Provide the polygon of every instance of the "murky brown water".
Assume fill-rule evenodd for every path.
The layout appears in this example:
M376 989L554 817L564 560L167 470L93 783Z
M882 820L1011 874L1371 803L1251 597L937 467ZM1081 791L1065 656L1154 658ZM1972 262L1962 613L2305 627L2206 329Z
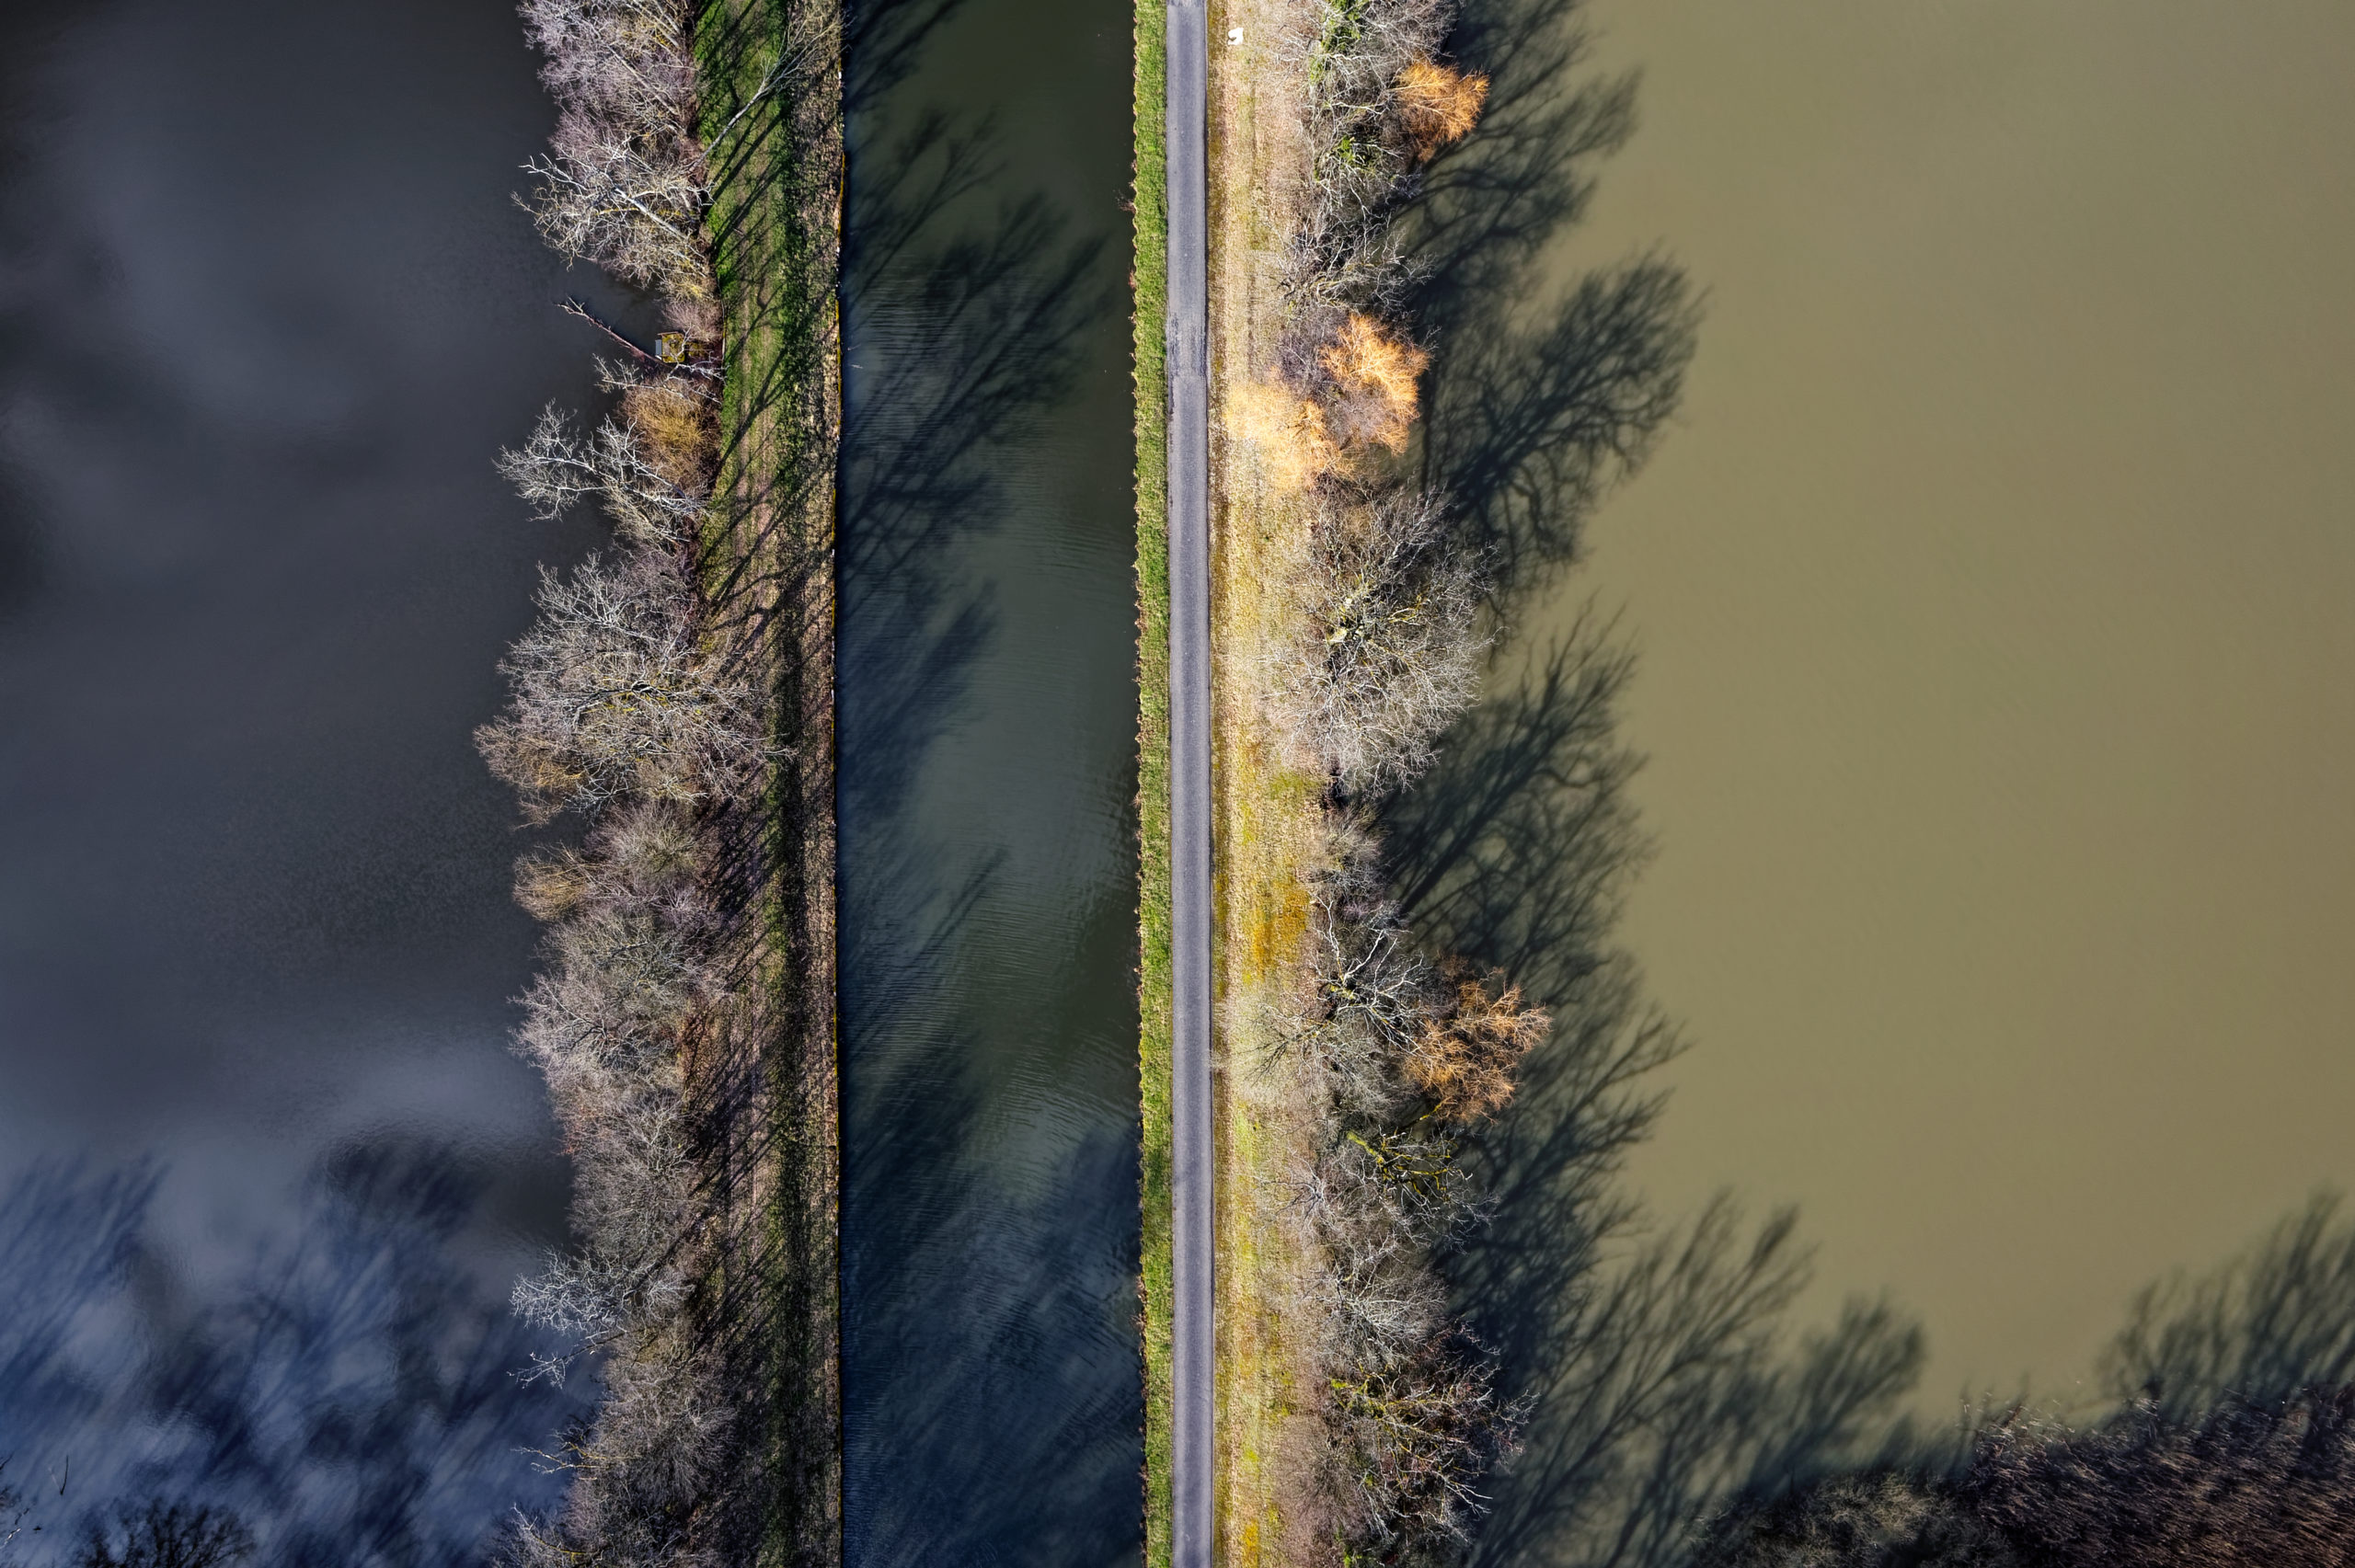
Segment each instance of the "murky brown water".
M1681 428L1593 529L1591 564L1533 632L1591 592L1624 605L1643 653L1626 727L1651 760L1636 790L1662 852L1636 891L1625 935L1698 1045L1671 1072L1676 1098L1632 1175L1668 1211L1729 1184L1757 1203L1795 1199L1821 1251L1817 1302L1888 1285L1930 1330L1924 1407L1943 1411L1966 1380L2067 1394L2145 1278L2229 1253L2318 1183L2355 1184L2355 967L2346 952L2355 927L2355 9L2326 0L2224 6L2203 0L1984 0L1966 6L1599 0L1600 65L1645 68L1641 128L1561 258L1566 270L1662 244L1711 292Z

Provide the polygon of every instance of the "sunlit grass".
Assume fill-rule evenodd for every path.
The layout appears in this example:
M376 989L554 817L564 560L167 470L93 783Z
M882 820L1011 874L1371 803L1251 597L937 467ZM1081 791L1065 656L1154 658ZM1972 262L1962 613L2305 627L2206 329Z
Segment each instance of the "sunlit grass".
M1172 1072L1168 605L1165 330L1166 311L1166 13L1163 0L1134 0L1133 41L1132 326L1139 711L1139 960L1143 1345L1146 1377L1145 1523L1147 1568L1165 1568L1170 1560L1172 1396L1171 1116Z

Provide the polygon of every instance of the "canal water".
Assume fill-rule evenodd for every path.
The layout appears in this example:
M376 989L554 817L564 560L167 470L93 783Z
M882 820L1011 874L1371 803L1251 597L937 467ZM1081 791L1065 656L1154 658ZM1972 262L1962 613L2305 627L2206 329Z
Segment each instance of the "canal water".
M1111 1564L1141 1556L1142 1372L1137 1335L1133 593L1128 331L1129 11L1107 0L966 0L947 6L888 6L856 16L851 39L839 693L846 1553L851 1564Z
M1600 510L1585 567L1519 606L1518 641L1489 701L1511 703L1522 667L1593 603L1639 653L1622 733L1649 761L1628 787L1657 844L1619 932L1692 1049L1651 1080L1673 1096L1624 1174L1662 1227L1729 1189L1753 1216L1788 1201L1818 1253L1791 1320L1823 1324L1844 1297L1882 1293L1923 1326L1927 1357L1903 1406L1935 1427L1984 1390L2094 1408L2097 1358L2142 1284L2233 1254L2316 1187L2355 1185L2352 933L2355 929L2355 532L2353 178L2355 12L2318 0L2225 10L2200 3L1731 7L1695 0L1592 0L1597 42L1573 78L1641 69L1640 128L1600 176L1586 220L1557 234L1521 281L1528 312L1585 270L1662 247L1708 292L1683 411L1646 471ZM1505 1513L1527 1518L1553 1471L1542 1453L1502 1486Z
M575 1393L513 1380L534 1346L506 1311L509 1285L563 1237L567 1179L539 1082L506 1045L535 936L507 895L515 810L474 754L469 734L500 702L498 658L528 617L535 566L578 557L596 527L531 521L490 467L546 402L590 407L592 338L552 307L569 292L629 307L545 251L511 200L554 117L505 0L76 0L6 9L0 42L0 1450L52 1541L83 1507L181 1495L228 1503L267 1529L271 1562L464 1562L512 1506L547 1504L557 1484L532 1457L577 1410Z

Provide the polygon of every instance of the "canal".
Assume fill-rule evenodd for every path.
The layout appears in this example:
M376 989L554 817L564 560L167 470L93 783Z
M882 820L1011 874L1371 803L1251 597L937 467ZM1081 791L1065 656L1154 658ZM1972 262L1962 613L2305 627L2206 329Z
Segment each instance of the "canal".
M846 1560L855 1565L1133 1563L1142 1552L1142 1368L1136 1329L1135 698L1128 312L1129 16L1106 0L966 0L945 9L890 5L859 19L851 38L840 669Z

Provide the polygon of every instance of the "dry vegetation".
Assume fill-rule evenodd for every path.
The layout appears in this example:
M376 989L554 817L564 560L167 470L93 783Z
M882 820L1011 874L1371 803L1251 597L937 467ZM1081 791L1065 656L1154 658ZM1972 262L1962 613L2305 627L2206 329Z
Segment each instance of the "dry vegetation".
M565 577L544 573L539 617L502 665L513 692L506 711L478 733L480 749L536 823L577 811L589 824L579 846L531 853L517 864L517 900L549 925L546 967L526 994L518 1046L544 1072L574 1163L577 1251L516 1288L516 1308L529 1320L576 1337L580 1354L602 1354L605 1395L596 1420L557 1457L576 1477L565 1515L556 1522L518 1521L514 1553L521 1562L691 1561L694 1521L713 1483L727 1424L725 1391L684 1309L709 1261L696 1242L699 1196L684 1073L693 1040L732 1003L713 953L717 927L698 828L703 813L755 790L768 750L758 700L706 629L688 560L702 502L676 479L706 467L715 432L706 393L683 372L657 406L705 409L701 418L634 420L650 384L622 376L623 414L580 443L553 411L500 465L526 498L551 512L594 492L615 521L623 550L612 564L593 557Z
M1426 1563L1460 1556L1484 1507L1483 1478L1513 1443L1520 1413L1499 1396L1494 1361L1449 1312L1436 1261L1486 1217L1462 1158L1464 1139L1511 1101L1521 1060L1551 1026L1505 978L1424 953L1385 893L1372 809L1429 768L1437 738L1474 699L1489 639L1486 564L1451 519L1447 498L1418 484L1409 462L1428 354L1401 311L1414 276L1396 225L1431 159L1475 127L1488 84L1438 57L1453 10L1436 0L1330 0L1294 20L1270 76L1301 94L1278 110L1304 136L1304 177L1279 244L1280 322L1224 403L1227 438L1262 486L1249 539L1275 608L1246 658L1249 723L1277 754L1270 789L1296 778L1307 790L1281 861L1299 890L1250 926L1281 978L1246 999L1230 976L1229 1001L1270 1015L1248 1028L1297 1109L1298 1149L1279 1160L1288 1236L1226 1266L1286 1272L1292 1343L1278 1358L1306 1371L1276 1402L1313 1416L1321 1434L1284 1492L1273 1542L1248 1524L1234 1539L1296 1560ZM1276 1114L1246 1096L1227 1120L1229 1139L1262 1132Z
M1893 1469L1842 1475L1728 1516L1695 1559L1696 1568L2101 1568L2117 1563L2146 1568L2290 1568L2355 1562L2355 1387L2309 1388L2277 1402L2232 1398L2194 1418L2172 1414L2157 1402L2139 1402L2095 1430L2080 1432L2015 1413L1981 1434L1962 1473L1949 1477Z
M741 618L721 612L706 590L712 539L728 537L729 498L714 496L722 447L722 378L708 351L721 326L708 224L714 192L704 147L693 0L526 0L521 11L562 112L528 207L552 246L655 293L696 351L674 365L643 355L601 367L618 410L583 437L553 407L499 466L526 502L546 516L593 498L614 521L615 548L563 574L544 571L537 619L502 663L511 697L477 740L535 825L572 814L581 825L575 843L526 854L516 869L516 898L547 926L543 971L526 993L518 1048L543 1070L574 1167L574 1251L515 1289L523 1317L573 1337L576 1348L534 1374L560 1378L583 1356L600 1368L603 1396L593 1419L546 1458L573 1477L566 1505L554 1519L517 1519L507 1552L517 1564L683 1564L733 1560L780 1502L754 1496L766 1429L725 1342L740 1231L763 1200L729 1164L730 1107L711 1077L732 1040L764 1029L756 949L774 941L743 920L729 845L744 819L761 820L793 736L779 721L767 667ZM791 60L779 59L751 101L789 83Z
M2355 1228L2339 1218L2340 1200L2324 1194L2278 1224L2256 1247L2200 1277L2163 1280L2142 1292L2101 1362L2107 1413L2079 1425L2019 1405L1987 1412L1956 1448L1760 1491L1716 1513L1687 1560L1706 1568L2247 1568L2355 1562Z

